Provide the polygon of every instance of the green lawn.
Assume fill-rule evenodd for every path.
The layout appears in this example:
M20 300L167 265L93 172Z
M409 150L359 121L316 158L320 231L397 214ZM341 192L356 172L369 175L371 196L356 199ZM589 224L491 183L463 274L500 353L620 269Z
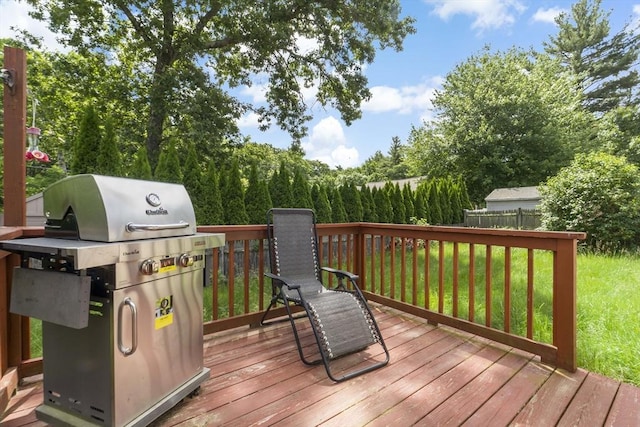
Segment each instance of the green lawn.
M640 386L640 256L610 256L578 255L578 332L578 366L585 369ZM551 342L551 254L535 252L536 278L534 301L534 339L546 342ZM524 336L526 305L526 250L513 250L511 283L512 295L511 323L513 332ZM492 290L492 327L503 328L504 314L503 293L501 289L504 282L504 248L493 248ZM475 321L483 324L485 309L484 263L485 256L484 251L476 251ZM469 270L462 260L468 260L465 247L460 247L460 258L459 317L467 318L468 276L464 272ZM438 310L438 276L436 259L437 248L431 248L430 292L430 309ZM445 269L444 313L452 313L452 270L448 265ZM40 321L32 318L32 357L42 355ZM237 277L234 297L234 311L239 315L243 310L243 292L239 285L243 278ZM204 317L206 321L212 319L211 286L205 288L205 298ZM228 317L228 296L222 293L219 303L219 317ZM257 279L253 278L250 305L251 310L257 310ZM400 300L400 269L396 266L395 297ZM425 293L422 289L418 293L418 304L423 306ZM412 276L411 266L409 261L406 276L409 284ZM386 277L385 295L390 295L390 280ZM418 271L418 284L424 280L424 272ZM265 292L265 305L270 297L268 288ZM406 299L411 302L411 292L407 288ZM391 271L387 260L386 272ZM451 248L447 246L446 253L450 254ZM378 292L380 279L376 278ZM400 261L398 256L396 260L399 267ZM221 290L226 285L220 283Z

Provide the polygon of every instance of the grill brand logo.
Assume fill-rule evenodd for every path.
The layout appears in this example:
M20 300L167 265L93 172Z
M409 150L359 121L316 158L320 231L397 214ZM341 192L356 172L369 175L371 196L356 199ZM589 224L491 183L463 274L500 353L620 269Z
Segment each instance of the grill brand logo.
M160 208L153 210L151 209L147 209L146 212L147 215L168 215L168 211L165 209L161 207L158 207Z
M146 200L148 204L154 207L156 207L160 206L161 202L160 197L155 193L150 193L146 196Z

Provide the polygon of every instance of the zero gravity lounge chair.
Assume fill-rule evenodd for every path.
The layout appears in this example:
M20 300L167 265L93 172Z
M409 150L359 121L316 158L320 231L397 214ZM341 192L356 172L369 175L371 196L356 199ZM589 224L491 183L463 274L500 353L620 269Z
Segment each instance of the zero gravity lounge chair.
M367 303L356 283L358 276L348 272L320 266L315 218L314 211L307 209L285 209L275 208L268 211L267 224L271 273L264 273L272 279L273 295L271 302L262 319L263 325L270 309L280 301L284 304L291 324L301 360L308 365L324 364L328 376L334 381L339 382L387 365L389 358L389 354L377 324ZM309 321L318 346L320 357L310 361L304 354L295 318L291 306L299 306L303 308ZM376 343L382 347L384 354L377 357L368 357L346 372L336 376L332 371L331 362L340 357L361 351ZM326 288L322 282L322 269L337 277L338 285L332 289Z

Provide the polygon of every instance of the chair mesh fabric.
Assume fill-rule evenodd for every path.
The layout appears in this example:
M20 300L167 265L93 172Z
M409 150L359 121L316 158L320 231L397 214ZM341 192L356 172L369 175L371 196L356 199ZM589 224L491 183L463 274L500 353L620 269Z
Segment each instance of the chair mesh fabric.
M361 306L359 301L350 293L335 291L328 291L309 298L307 302L311 313L311 320L320 332L322 338L321 349L331 359L361 350L378 341L377 335L367 311Z
M329 359L333 359L365 348L379 340L375 327L368 311L354 295L348 292L326 290L321 281L314 220L311 213L282 210L273 215L272 221L273 233L272 242L276 273L290 280L287 283L300 286L301 300L299 292L283 286L282 290L289 299L302 303L306 302L310 312L310 320L321 336L321 349Z

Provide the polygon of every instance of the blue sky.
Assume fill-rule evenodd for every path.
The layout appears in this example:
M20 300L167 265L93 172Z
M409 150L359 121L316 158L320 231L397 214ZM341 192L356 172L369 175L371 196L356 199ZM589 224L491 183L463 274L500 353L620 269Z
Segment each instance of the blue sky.
M458 64L488 45L492 51L503 51L515 46L542 50L542 43L558 32L552 19L562 11L569 11L573 1L561 0L401 0L403 14L416 18L416 33L407 37L402 52L387 50L378 52L374 63L367 67L366 72L372 94L372 99L362 105L363 117L347 128L336 111L313 106L314 119L309 125L309 136L302 141L307 158L320 160L332 166L352 167L359 165L378 151L387 154L395 135L405 144L412 126L419 126L433 115L431 103L434 93L448 73ZM12 0L0 0L0 37L11 36L10 25L27 28L54 44L54 39L43 27L41 23L34 22L26 16L27 6ZM612 33L618 32L625 23L640 19L640 0L602 0L601 8L611 12L610 19ZM250 115L240 121L241 130L256 142L267 143L279 148L288 148L291 143L290 137L276 128L261 133L257 128L257 121ZM262 103L263 95L260 84L237 92L241 99ZM309 99L314 99L311 91Z

